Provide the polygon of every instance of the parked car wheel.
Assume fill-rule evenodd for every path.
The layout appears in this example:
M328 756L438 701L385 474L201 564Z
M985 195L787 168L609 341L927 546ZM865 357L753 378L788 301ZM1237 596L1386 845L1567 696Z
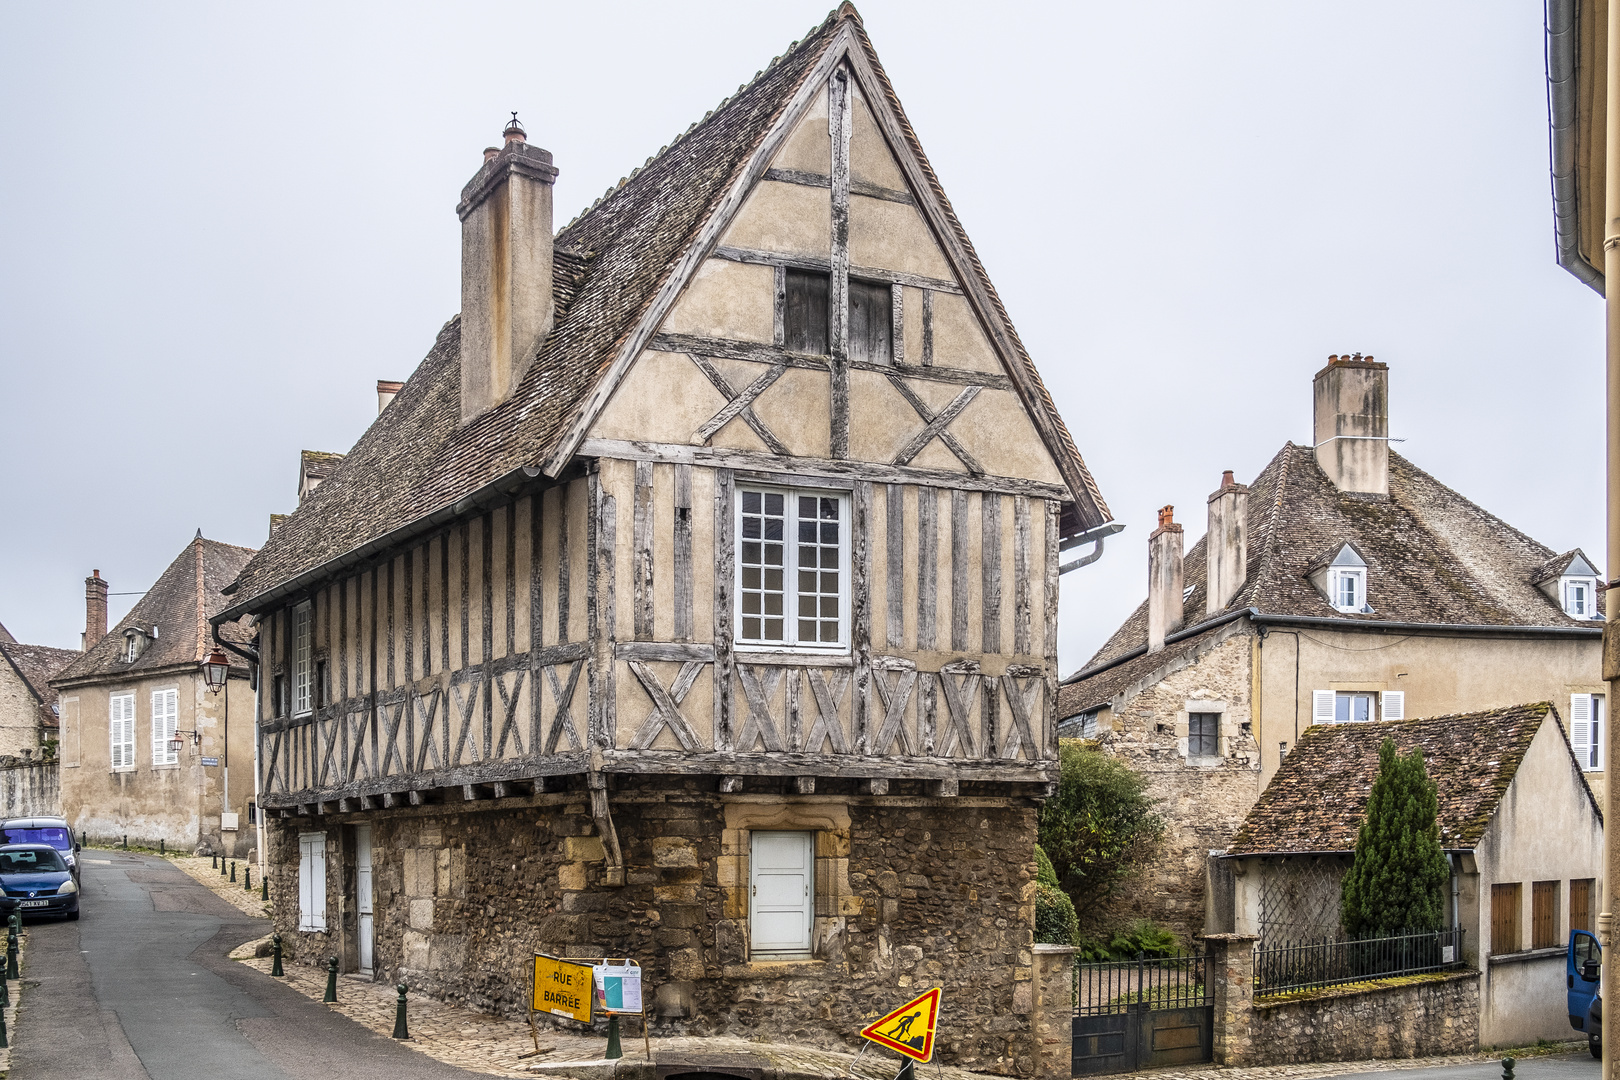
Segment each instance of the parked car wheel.
M1594 1035L1589 1036L1589 1048L1592 1058L1601 1060L1602 1056L1602 1048L1600 1038Z

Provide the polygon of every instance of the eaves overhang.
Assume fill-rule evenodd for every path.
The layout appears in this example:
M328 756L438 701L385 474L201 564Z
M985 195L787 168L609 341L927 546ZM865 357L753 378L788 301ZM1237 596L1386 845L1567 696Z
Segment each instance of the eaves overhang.
M1607 0L1545 0L1545 59L1548 101L1551 184L1554 216L1557 263L1602 296L1605 290L1602 262L1603 225L1602 202L1605 190L1605 161L1606 69Z

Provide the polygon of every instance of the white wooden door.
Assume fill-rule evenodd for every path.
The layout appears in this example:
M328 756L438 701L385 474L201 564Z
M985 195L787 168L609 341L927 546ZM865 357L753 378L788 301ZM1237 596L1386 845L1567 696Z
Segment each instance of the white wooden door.
M813 832L753 832L751 839L750 875L751 879L751 952L755 955L810 954L813 905Z
M373 924L371 825L356 826L356 860L357 910L359 918L359 969L362 974L371 975L373 971Z

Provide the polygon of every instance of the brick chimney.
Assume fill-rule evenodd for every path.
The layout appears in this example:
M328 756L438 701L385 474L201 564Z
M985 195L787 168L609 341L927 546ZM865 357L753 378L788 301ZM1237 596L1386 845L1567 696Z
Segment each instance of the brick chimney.
M1317 462L1340 491L1388 495L1388 366L1358 354L1329 356L1328 364L1314 378L1314 442Z
M85 629L81 641L81 651L87 651L108 633L108 582L100 577L98 568L92 572L91 577L85 579L86 617Z
M457 211L462 223L461 417L464 424L509 398L553 324L553 185L558 172L548 151L529 145L515 114L503 133L505 146L486 156L483 165L464 188Z
M385 380L377 380L378 415L380 415L403 387L403 382Z
M1159 510L1159 525L1149 538L1148 652L1152 653L1164 648L1167 635L1180 627L1183 621L1184 577L1183 571L1184 539L1183 527L1173 521L1173 506L1168 505Z
M1223 472L1220 488L1208 497L1208 527L1206 537L1206 615L1213 616L1223 611L1246 579L1246 504L1249 488L1235 482L1233 470Z

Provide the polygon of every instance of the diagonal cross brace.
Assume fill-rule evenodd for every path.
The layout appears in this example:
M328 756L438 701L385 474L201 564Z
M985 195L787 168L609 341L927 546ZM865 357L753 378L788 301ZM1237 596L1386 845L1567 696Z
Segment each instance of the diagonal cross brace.
M762 739L768 752L781 752L787 749L770 712L770 701L774 696L786 669L777 667L761 668L740 663L736 668L748 705L748 713L733 748L739 751L751 751L756 741Z
M755 400L785 372L785 365L774 364L741 392L736 391L727 379L707 358L694 353L688 356L727 400L727 405L696 432L694 440L705 444L722 427L733 418L740 418L773 453L780 456L789 456L788 448L759 420L752 407Z
M981 476L986 470L946 428L962 413L984 387L974 385L967 386L942 410L936 414L911 389L898 374L890 374L891 383L925 421L925 427L908 441L895 456L892 464L909 465L929 442L938 437L972 474Z
M848 691L852 673L848 671L828 671L816 668L806 668L806 676L817 708L817 716L804 740L804 745L799 748L802 752L819 754L826 742L831 741L834 753L847 754L850 750L840 715L839 704Z
M566 734L570 751L579 751L582 745L571 714L572 701L584 661L574 661L568 664L569 671L566 685L561 682L557 674L557 665L549 665L544 668L551 690L555 712L546 738L544 753L548 755L555 754L562 736Z
M628 665L652 700L654 707L638 729L635 741L636 749L649 749L664 727L668 728L685 751L698 750L698 739L690 723L679 708L705 665L700 662L686 662L668 690L663 687L654 671L644 661L630 660Z
M910 756L916 754L911 734L904 722L906 709L918 679L918 672L913 668L898 669L895 686L891 689L885 670L874 671L874 678L884 710L884 717L879 733L869 752L880 755L887 755L898 738L901 753Z

